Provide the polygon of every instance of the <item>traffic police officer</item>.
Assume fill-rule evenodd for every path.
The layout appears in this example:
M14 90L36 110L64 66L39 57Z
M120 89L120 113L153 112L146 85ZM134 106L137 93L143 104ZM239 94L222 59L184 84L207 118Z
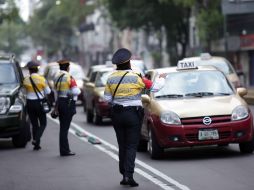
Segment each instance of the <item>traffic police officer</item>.
M40 144L40 140L45 129L47 124L46 115L42 110L41 104L39 99L42 99L46 97L51 91L49 87L45 78L37 73L39 68L39 64L37 62L31 61L27 63L27 66L29 70L30 76L25 77L24 82L23 80L23 85L27 93L27 109L28 113L32 126L32 133L33 139L32 143L34 146L34 150L40 150L41 148ZM37 90L35 90L32 84L31 80L32 80L34 84L37 88ZM40 92L35 92L35 91L39 91Z
M68 133L72 119L73 116L76 112L76 102L78 94L80 94L80 90L77 86L76 82L73 77L69 74L70 64L68 60L59 60L58 63L60 68L60 72L56 78L55 83L55 89L57 92L57 102L59 115L60 127L59 143L60 149L60 155L63 156L71 156L76 154L70 150L69 146L68 137Z
M123 176L123 180L119 183L122 185L128 185L132 187L140 185L133 179L134 168L135 166L135 160L138 143L139 143L140 133L143 117L143 111L141 99L141 93L144 88L152 88L153 82L143 77L138 73L132 72L130 63L131 53L128 49L120 48L114 54L112 58L112 63L117 66L116 72L112 73L108 78L104 93L104 99L112 105L112 121L113 125L116 135L119 148L119 168L120 172Z

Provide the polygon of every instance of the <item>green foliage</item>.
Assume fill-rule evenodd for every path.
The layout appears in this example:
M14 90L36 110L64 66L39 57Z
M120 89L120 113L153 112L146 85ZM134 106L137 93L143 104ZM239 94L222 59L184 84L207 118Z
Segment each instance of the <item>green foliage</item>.
M222 26L223 22L223 17L218 10L210 11L206 11L202 10L199 15L198 18L198 26L200 30L200 34L201 40L215 39L219 36L219 32L218 28Z
M210 42L219 38L220 36L220 32L222 31L223 25L223 16L220 9L220 1L218 0L214 0L208 4L204 7L201 7L201 8L197 17L197 23L199 30L199 36L202 42L203 40L205 43L204 45L209 47Z
M24 30L25 24L22 20L19 15L19 11L15 4L13 0L6 0L5 2L6 4L4 8L0 9L1 30L0 31L0 50L2 51L15 53L18 56L22 53L25 48L25 46L22 42L22 40L25 36Z
M11 52L16 54L17 56L21 54L26 46L22 45L21 39L24 37L23 29L24 29L22 25L19 25L12 22L4 22L3 24L2 22L0 33L0 50L2 50L5 52Z
M108 8L112 17L116 24L120 29L129 28L133 28L138 29L142 28L156 30L160 30L162 26L166 28L168 50L171 54L171 58L178 59L185 56L185 52L188 44L189 28L189 20L192 7L196 9L197 24L201 40L204 44L209 45L210 41L219 37L219 33L222 26L223 17L220 10L220 0L137 0L104 0L104 1ZM177 43L182 45L182 52L176 52L176 46Z
M167 35L167 44L169 49L173 48L176 49L176 44L179 43L183 46L186 46L188 39L188 20L190 12L190 8L186 6L182 6L182 4L176 3L172 0L121 0L123 1L115 0L107 0L106 4L112 17L116 24L120 29L129 28L133 28L137 29L142 28L152 31L159 31L163 27L165 28ZM185 48L182 48L184 51L179 54L182 58L185 54Z
M54 54L59 50L64 53L75 47L72 47L72 40L75 36L75 31L74 29L78 27L84 20L87 14L90 14L93 10L95 6L81 5L79 0L72 1L66 0L61 0L61 4L57 5L56 6L55 1L45 0L42 7L40 9L36 10L34 15L31 19L29 23L28 31L36 45L46 47L47 52L49 55ZM69 56L68 54L64 56Z

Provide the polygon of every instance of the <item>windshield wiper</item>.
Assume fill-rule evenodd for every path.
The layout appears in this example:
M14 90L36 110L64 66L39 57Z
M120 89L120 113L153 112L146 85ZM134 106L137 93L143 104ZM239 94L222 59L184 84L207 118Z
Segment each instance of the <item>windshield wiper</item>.
M194 93L188 93L184 95L186 96L190 96L199 97L208 96L212 96L215 94L211 92L196 92Z
M180 98L184 96L185 95L179 94L166 94L168 95L164 95L156 96L156 98Z
M227 93L220 92L218 93L213 94L215 95L233 95L231 93Z

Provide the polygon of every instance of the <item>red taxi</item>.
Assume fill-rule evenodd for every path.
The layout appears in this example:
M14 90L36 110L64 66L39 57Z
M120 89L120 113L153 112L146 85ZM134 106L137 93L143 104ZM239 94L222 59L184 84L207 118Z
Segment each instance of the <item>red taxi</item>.
M230 143L239 143L241 153L252 153L254 149L253 136L253 116L247 104L242 97L247 94L246 88L239 88L235 89L223 72L212 66L196 66L194 62L182 61L178 62L178 67L163 68L151 70L147 72L146 76L154 81L162 72L166 74L165 84L159 91L155 92L148 91L142 97L142 102L145 110L145 114L141 132L141 139L139 149L148 150L152 158L160 158L166 148L177 147L187 147L203 145L227 145Z

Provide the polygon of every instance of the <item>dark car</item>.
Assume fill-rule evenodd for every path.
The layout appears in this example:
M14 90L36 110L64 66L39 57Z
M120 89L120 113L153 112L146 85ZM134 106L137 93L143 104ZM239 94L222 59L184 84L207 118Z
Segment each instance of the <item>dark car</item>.
M26 100L24 88L22 88L23 76L19 63L15 60L14 56L0 56L0 138L12 138L12 141L15 147L25 147L27 143L31 139L29 118L26 109Z
M110 118L110 108L108 104L104 99L103 97L104 95L104 91L108 76L114 71L114 67L104 67L106 68L101 68L100 71L96 71L96 76L94 82L86 82L84 91L86 92L85 94L86 110L87 122L90 123L100 124L103 120L103 118Z

